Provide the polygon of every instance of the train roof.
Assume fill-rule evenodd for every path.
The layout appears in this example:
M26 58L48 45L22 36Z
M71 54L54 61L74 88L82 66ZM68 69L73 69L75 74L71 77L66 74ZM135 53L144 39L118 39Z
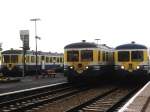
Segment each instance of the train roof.
M97 45L95 43L85 42L79 42L77 43L73 43L65 46L64 49L77 48L97 48Z
M23 54L23 51L21 50L5 50L7 51L3 51L2 54ZM40 55L49 55L58 56L63 55L63 53L59 53L55 52L57 53L47 52L38 51L37 54ZM34 55L35 53L35 51L26 51L26 54L29 54Z
M135 42L131 42L133 43L120 45L115 48L116 50L129 49L147 49L147 47L143 45L139 44L136 44Z

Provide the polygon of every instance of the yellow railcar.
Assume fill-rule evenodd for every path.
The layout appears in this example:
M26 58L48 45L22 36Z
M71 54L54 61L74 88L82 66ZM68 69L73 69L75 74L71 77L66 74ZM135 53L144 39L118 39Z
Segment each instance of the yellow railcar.
M68 81L72 82L74 80L83 79L88 78L89 79L93 77L95 78L98 77L102 76L103 73L104 75L106 71L110 70L110 66L111 68L113 64L113 49L108 47L105 45L98 46L97 44L83 41L84 42L73 43L65 46L64 49L64 73L66 77L67 75Z
M124 77L129 76L148 76L149 72L150 72L149 61L149 56L147 47L143 45L137 44L134 42L133 42L129 44L124 44L116 47L115 50L115 60L114 58L115 66L115 70L118 76Z

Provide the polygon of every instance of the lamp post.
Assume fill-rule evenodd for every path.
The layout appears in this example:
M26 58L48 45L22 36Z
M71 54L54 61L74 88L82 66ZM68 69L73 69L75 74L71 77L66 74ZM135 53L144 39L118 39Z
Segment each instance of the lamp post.
M37 60L37 39L39 39L41 38L37 36L37 31L36 22L41 20L39 19L41 18L33 18L35 19L30 19L30 21L34 21L35 23L35 38L36 50L36 54L35 52L36 58L36 75L38 79L38 73Z

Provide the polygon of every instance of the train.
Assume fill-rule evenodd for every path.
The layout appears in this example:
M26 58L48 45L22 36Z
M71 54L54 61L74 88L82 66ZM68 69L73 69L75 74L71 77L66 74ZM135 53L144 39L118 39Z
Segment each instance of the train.
M114 53L113 48L109 47L104 44L105 45L99 45L92 42L87 42L84 40L81 42L73 43L69 44L64 47L64 74L67 78L69 82L73 82L78 80L91 79L101 77L105 75L108 75L109 73L107 74L105 73L113 69L113 65Z
M135 77L133 78L144 77L148 79L150 75L150 68L149 53L148 48L144 45L138 44L133 41L134 42L132 42L128 44L124 44L120 45L115 48L114 57L114 61L115 65L114 70L115 68L115 74L118 76L116 77L122 78Z
M26 75L30 75L35 74L37 68L38 73L40 73L42 69L46 70L49 69L62 70L63 72L63 63L64 59L63 57L63 53L58 53L44 52L38 51L37 54L37 67L36 64L36 58L35 51L26 51L25 59L25 63L24 65L23 56L23 51L21 50L16 50L12 49L10 50L6 50L1 53L1 71L4 75L11 76L22 76L22 72L25 67L25 69Z

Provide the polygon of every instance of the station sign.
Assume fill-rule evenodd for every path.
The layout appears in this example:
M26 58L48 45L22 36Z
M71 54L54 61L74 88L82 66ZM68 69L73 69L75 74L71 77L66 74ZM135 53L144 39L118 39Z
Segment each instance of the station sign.
M29 50L29 30L20 30L20 39L21 39L23 43L23 47L25 50Z

